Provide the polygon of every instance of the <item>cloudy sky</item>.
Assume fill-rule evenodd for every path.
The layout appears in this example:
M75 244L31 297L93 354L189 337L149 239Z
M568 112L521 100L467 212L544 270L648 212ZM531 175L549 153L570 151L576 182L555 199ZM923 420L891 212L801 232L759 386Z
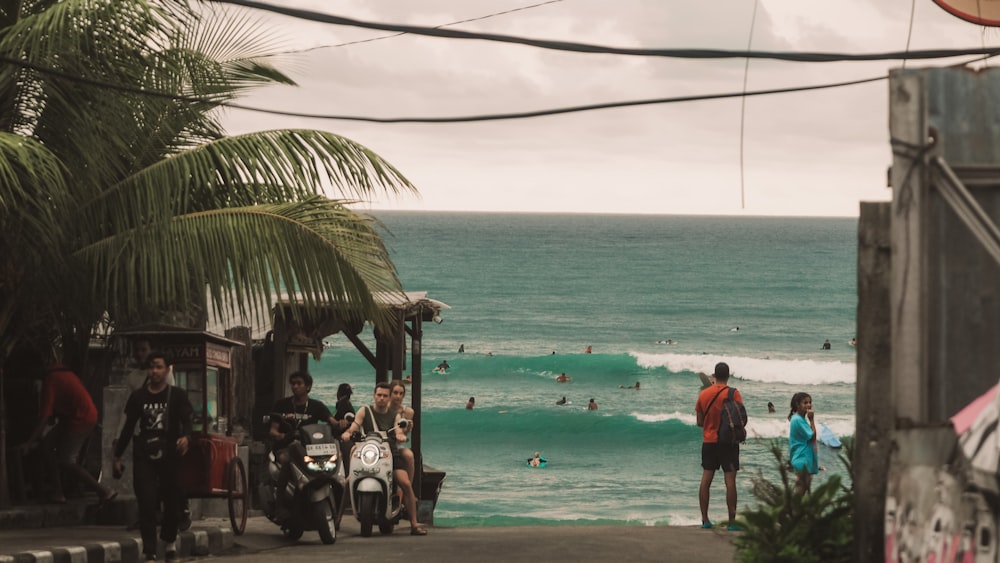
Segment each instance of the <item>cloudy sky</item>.
M741 204L741 99L650 105L518 120L452 124L380 124L282 117L229 109L225 121L230 133L277 128L311 128L331 131L361 142L394 164L416 185L421 195L371 201L371 209L619 213L857 216L859 202L891 199L886 179L889 164L887 80L857 86L746 98L743 125L742 182L745 205ZM307 113L386 117L438 117L516 112L616 101L737 92L743 89L745 59L696 60L571 53L500 43L406 35L347 45L341 44L390 35L386 32L316 23L260 12L288 50L310 50L281 58L280 64L300 86L267 88L240 102L248 105ZM453 29L624 47L746 50L755 0L558 0L543 5L457 25ZM863 53L906 50L909 33L910 49L965 48L1000 45L1000 32L957 19L929 0L759 0L752 36L753 50ZM546 0L264 0L279 4L363 20L433 27L542 3ZM745 87L752 91L886 76L903 62L804 63L752 60ZM909 62L908 68L953 64L956 60Z

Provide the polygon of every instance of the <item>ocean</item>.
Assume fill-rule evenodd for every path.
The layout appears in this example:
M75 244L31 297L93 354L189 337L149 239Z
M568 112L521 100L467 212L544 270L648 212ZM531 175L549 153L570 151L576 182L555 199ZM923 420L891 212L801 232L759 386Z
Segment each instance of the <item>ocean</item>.
M687 525L700 523L697 494L700 477L701 429L696 426L694 406L700 387L698 372L711 373L716 362L727 361L749 412L749 437L740 454L743 468L738 477L740 509L755 503L749 488L752 475L778 476L769 445L777 439L787 451L789 401L795 391L811 393L817 418L842 437L853 435L855 424L855 349L848 344L855 335L857 219L807 218L403 212L374 212L384 224L385 236L405 287L449 304L441 324L424 324L422 432L425 463L448 472L434 516L437 526L492 526L582 524ZM355 387L354 406L370 402L374 371L341 334L327 338L331 346L310 368L316 379L313 395L333 405L336 385L347 381ZM849 480L836 451L821 445L819 482L836 473ZM726 517L722 474L716 474L709 516L717 521ZM537 450L548 460L546 468L529 468L525 462ZM452 366L445 375L430 371L444 359ZM573 378L568 384L554 381L561 372ZM475 396L475 410L465 410L466 401ZM774 402L778 412L769 415L767 402ZM600 409L587 411L590 398Z

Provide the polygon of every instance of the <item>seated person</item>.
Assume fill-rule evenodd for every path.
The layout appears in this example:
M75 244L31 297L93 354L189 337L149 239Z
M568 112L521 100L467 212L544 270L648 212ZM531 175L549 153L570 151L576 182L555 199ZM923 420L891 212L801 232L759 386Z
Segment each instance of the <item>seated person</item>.
M272 409L273 413L281 414L281 419L272 420L269 436L274 440L273 449L276 459L281 467L277 486L279 498L286 495L287 484L291 474L289 461L293 459L301 460L305 454L305 449L298 440L298 429L306 425L327 422L335 429L341 428L339 424L322 401L308 398L314 379L306 371L292 373L288 379L293 396L278 400Z
M398 414L400 418L405 419L411 422L403 432L406 437L404 441L408 441L408 438L413 429L414 410L410 407L408 407L403 404L406 392L406 388L402 381L397 379L390 382L390 411ZM411 448L399 446L399 450L403 457L406 465L406 469L412 484L415 468L415 459Z
M342 435L342 440L349 440L352 432L359 429L369 432L379 430L388 433L390 446L393 453L393 474L395 482L403 492L403 498L411 526L411 535L426 535L427 531L417 522L416 498L403 456L399 451L397 444L406 441L406 434L397 426L401 416L390 408L391 385L386 382L379 382L376 386L374 394L374 405L360 407L354 420Z

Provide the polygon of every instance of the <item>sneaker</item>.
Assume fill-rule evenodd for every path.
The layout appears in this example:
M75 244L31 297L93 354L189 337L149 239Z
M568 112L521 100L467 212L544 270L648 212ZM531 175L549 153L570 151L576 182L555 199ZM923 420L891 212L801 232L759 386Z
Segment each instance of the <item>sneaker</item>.
M736 524L729 524L727 527L727 531L743 531L742 527Z
M702 523L701 528L704 529L709 529L713 528L714 524L709 521L707 521Z

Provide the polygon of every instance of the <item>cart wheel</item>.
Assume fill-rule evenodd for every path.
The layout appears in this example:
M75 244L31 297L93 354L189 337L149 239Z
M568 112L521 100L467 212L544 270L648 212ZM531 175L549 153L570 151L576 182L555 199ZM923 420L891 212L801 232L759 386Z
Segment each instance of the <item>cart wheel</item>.
M240 458L235 457L228 462L226 473L227 477L228 505L229 515L234 535L242 535L245 530L248 513L247 496L247 478L244 465Z

